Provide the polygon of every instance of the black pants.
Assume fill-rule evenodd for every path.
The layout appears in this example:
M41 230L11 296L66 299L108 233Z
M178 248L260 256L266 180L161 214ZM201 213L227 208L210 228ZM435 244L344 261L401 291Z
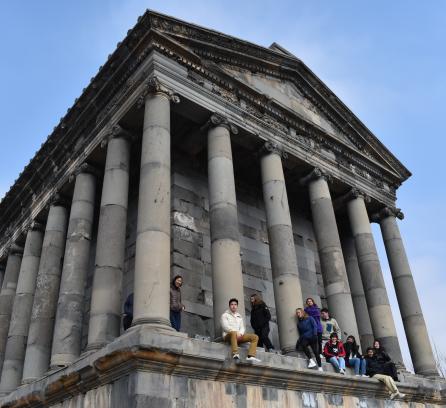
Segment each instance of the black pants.
M318 340L319 354L322 354L323 353L322 342L322 333L318 333Z
M269 338L269 333L270 331L269 324L260 328L254 329L255 334L259 337L258 343L258 347L263 347L265 346L267 350L274 349L274 347L272 343Z
M123 326L124 330L126 330L130 327L132 323L133 317L132 315L125 315L123 318Z
M315 336L309 339L307 338L299 338L299 339L296 345L296 350L302 350L305 354L308 359L312 358L310 350L310 347L313 352L318 366L319 367L321 367L321 363L319 347L319 340L317 336Z
M396 381L399 381L398 378L397 370L395 364L392 362L385 362L383 365L383 374L387 375L391 377Z

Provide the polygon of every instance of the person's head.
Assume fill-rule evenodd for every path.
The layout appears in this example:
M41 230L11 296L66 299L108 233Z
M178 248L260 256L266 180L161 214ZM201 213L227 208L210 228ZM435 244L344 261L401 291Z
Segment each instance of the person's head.
M376 349L380 349L381 347L380 341L375 339L373 344L373 348Z
M301 308L297 308L296 311L296 315L300 320L304 319L308 317L307 313Z
M349 335L346 340L347 342L352 344L356 344L356 341L354 336L353 335Z
M374 353L374 349L372 347L368 347L366 353L367 351L367 356L371 358L372 356L373 358Z
M251 295L250 298L251 305L255 305L261 303L261 299L259 295L256 293L255 293Z
M313 298L310 297L306 299L306 304L307 306L311 306L315 305L316 307L316 305Z
M322 319L327 320L330 318L328 309L327 308L323 308L322 310L321 308L321 315Z
M229 300L229 308L233 314L234 313L237 311L238 305L238 300L235 298L233 298Z
M330 334L330 341L334 344L336 344L337 343L339 339L338 340L338 336L336 332L334 332Z
M172 284L175 288L179 288L181 287L183 283L183 279L181 275L177 275L173 278L172 283Z

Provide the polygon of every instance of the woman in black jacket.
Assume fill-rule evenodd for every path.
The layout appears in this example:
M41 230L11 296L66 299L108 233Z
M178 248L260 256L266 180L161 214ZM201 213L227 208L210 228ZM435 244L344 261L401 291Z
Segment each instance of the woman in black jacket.
M351 335L347 337L344 347L346 354L345 358L347 367L353 367L355 372L355 376L362 376L366 377L366 361L363 357L359 351L359 347L357 344L354 336Z
M255 334L259 337L258 346L263 347L269 352L274 350L274 347L272 343L269 338L269 332L270 330L269 323L271 319L271 315L269 310L267 306L260 298L256 293L250 297L252 307L251 311L251 315L250 322Z
M390 376L396 381L398 381L397 369L394 362L392 362L390 357L383 347L381 345L380 341L375 339L373 345L374 354L378 362L382 365L383 369L383 374Z

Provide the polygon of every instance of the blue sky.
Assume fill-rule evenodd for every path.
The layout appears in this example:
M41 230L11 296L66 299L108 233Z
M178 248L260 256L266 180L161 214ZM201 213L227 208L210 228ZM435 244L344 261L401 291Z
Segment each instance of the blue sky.
M442 96L446 94L446 2L440 0L427 2L411 1L300 1L145 1L141 0L51 1L22 0L0 2L0 121L1 125L0 198L6 192L53 128L126 33L135 23L138 16L149 8L266 46L276 41L304 61L414 174L398 191L398 203L407 217L400 225L431 336L436 345L446 354L446 328L442 320L441 300L446 291L446 282L442 255L446 253L445 216L446 191L442 166L446 145L444 132L445 106ZM408 355L402 327L379 229L373 226L404 353Z

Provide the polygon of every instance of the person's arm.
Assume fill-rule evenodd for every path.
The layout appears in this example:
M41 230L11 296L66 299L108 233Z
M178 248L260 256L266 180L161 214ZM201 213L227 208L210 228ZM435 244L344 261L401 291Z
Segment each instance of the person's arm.
M245 326L243 317L241 317L240 320L241 320L240 323L239 333L240 335L244 335L245 333Z
M391 361L391 359L388 353L384 351L381 351L381 354L384 360L387 362Z
M229 324L227 313L223 313L221 317L221 326L224 332L228 333L231 331L232 331Z
M326 358L334 357L335 355L330 352L329 347L329 342L327 342L324 347L323 354Z
M338 336L338 339L341 340L342 332L340 327L336 319L332 319L334 320L334 332L336 332Z
M346 356L346 352L345 350L342 342L339 342L338 347L338 357L344 357Z
M318 332L317 331L317 324L314 318L310 316L309 317L310 321L311 319L312 330L313 336L317 336Z
M265 317L268 322L271 320L271 314L269 309L265 304L264 306L264 313Z

